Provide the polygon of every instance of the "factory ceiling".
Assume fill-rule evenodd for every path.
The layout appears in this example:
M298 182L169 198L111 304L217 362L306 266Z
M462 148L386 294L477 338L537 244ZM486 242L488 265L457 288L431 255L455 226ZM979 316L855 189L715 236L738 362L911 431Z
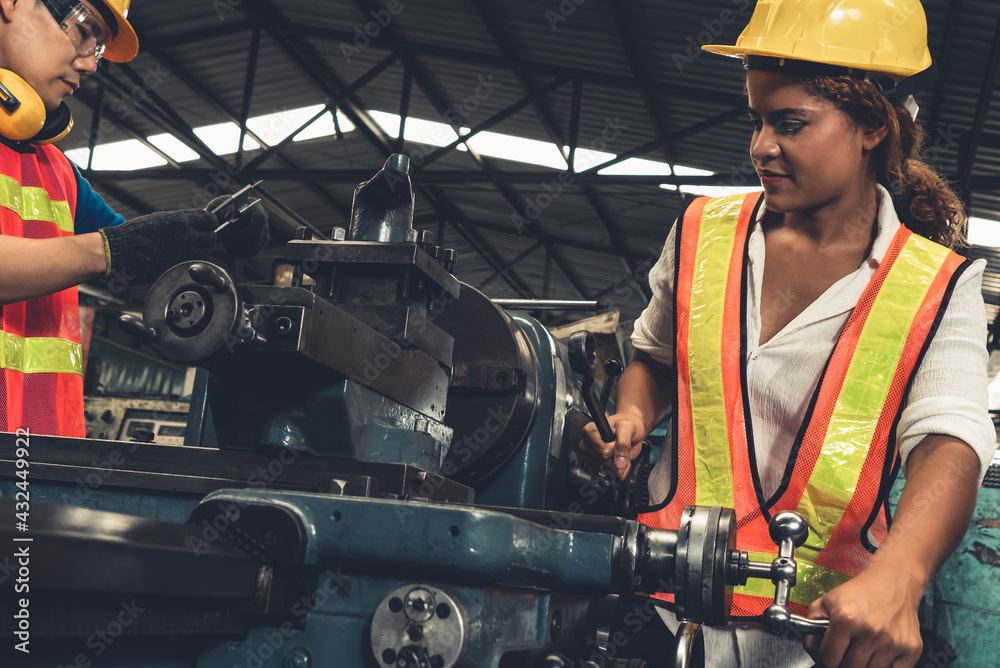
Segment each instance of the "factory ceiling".
M649 300L646 275L686 198L715 189L759 186L746 158L749 135L738 62L701 52L701 43L733 43L754 8L752 0L342 0L178 0L168 3L136 0L129 16L140 38L140 55L130 64L103 63L70 101L77 127L61 144L115 209L128 217L156 210L203 206L211 197L263 178L260 192L272 215L272 242L263 256L234 267L242 281L265 281L295 227L308 226L319 236L348 225L354 186L371 177L394 151L409 154L415 195L415 227L434 231L440 245L458 250L457 277L492 297L597 300L633 319ZM1000 106L992 100L1000 57L1000 4L990 0L926 0L930 48L943 73L934 88L920 95L921 120L927 132L926 159L957 184L975 216L1000 222ZM1000 252L975 245L968 255L989 260L983 288L990 322L1000 307ZM548 316L558 323L586 314L567 313Z

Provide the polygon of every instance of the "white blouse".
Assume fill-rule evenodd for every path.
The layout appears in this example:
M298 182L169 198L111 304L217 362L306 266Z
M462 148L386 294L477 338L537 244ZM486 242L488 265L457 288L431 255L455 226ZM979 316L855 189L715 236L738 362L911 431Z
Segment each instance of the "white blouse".
M746 374L756 458L765 498L770 497L779 486L790 451L824 367L849 316L876 271L900 225L887 191L879 185L878 232L869 258L854 272L842 278L766 343L760 345L760 298L766 249L761 223L766 207L761 205L749 242L747 274L747 343ZM914 377L896 432L904 473L908 455L927 434L941 434L959 438L980 456L980 482L995 455L996 433L987 411L986 312L980 288L985 261L979 259L961 275L933 339ZM797 640L770 636L757 626L732 623L726 629L704 628L708 663L719 668L755 666L766 656L769 668L798 668L814 665ZM636 321L632 338L635 348L672 367L673 363L673 293L675 226L670 231L659 260L650 272L651 302ZM660 457L650 479L651 501L661 503L670 487L670 458ZM661 609L660 616L673 632L677 627L676 617ZM669 452L671 434L668 429L664 451Z
M878 232L869 258L854 272L842 278L767 342L760 346L760 299L766 248L761 223L766 207L761 205L749 242L747 313L747 345L746 374L756 458L765 497L769 497L779 486L790 451L824 367L849 316L874 275L900 225L887 191L879 185ZM996 433L987 411L987 389L986 312L980 288L985 261L978 260L960 276L941 322L914 378L896 433L904 470L909 453L929 433L957 437L975 450L981 461L980 479L994 458ZM659 260L649 273L652 301L635 322L632 340L635 348L672 367L673 361L673 293L675 225L670 231ZM658 467L651 479L652 500L662 500L669 487L669 461Z

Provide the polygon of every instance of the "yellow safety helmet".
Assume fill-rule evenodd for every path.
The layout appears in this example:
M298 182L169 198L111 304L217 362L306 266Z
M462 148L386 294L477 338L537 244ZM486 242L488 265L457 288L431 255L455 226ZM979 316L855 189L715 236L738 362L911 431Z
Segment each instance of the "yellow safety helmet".
M91 0L96 6L111 29L112 35L111 39L106 43L103 58L113 62L123 63L132 60L138 52L138 40L134 30L127 20L127 16L131 0Z
M927 44L927 29L925 13L919 0L758 0L750 21L738 39L735 46L707 45L702 47L705 51L737 57L762 56L826 64L890 76L897 81L927 70L933 63Z

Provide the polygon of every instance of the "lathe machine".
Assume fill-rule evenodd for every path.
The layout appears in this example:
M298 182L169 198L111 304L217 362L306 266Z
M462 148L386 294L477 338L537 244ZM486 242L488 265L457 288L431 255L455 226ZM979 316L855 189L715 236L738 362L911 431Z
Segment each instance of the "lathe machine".
M123 325L150 342L165 358L206 368L208 381L193 398L185 446L11 434L0 435L0 611L3 666L157 668L377 668L625 667L698 665L698 624L725 624L732 587L755 577L774 581L777 593L762 622L773 631L822 632L822 625L791 615L786 606L796 573L794 551L809 530L793 512L773 517L774 562L756 563L735 548L736 519L729 509L689 507L679 531L654 530L630 519L644 499L645 464L620 486L607 471L589 472L574 454L582 425L603 410L594 392L592 339L581 333L569 351L532 318L505 310L453 276L455 255L412 227L414 201L406 156L394 155L374 177L357 188L350 226L321 241L300 233L285 248L290 278L271 285L237 285L224 269L208 262L188 262L169 269L150 289L142 318L126 317ZM670 605L685 623L676 639L667 637L653 607ZM675 595L672 605L648 597L658 591Z

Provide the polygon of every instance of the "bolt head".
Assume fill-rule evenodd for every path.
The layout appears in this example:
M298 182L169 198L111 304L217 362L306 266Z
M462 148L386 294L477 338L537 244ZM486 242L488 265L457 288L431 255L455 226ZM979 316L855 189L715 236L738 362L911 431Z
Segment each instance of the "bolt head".
M434 615L436 604L433 594L429 591L418 586L408 593L404 602L404 609L408 618L416 622L424 622L430 619Z
M297 647L284 657L283 668L310 668L311 664L311 657L307 650Z

